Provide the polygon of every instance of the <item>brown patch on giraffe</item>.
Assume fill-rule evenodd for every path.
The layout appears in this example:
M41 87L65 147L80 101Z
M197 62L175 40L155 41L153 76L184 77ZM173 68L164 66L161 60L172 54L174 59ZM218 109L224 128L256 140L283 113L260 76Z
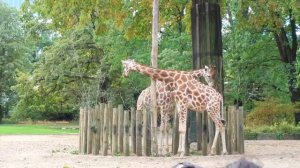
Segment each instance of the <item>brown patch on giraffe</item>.
M195 90L196 88L194 84L193 86L193 84L189 82L188 84L188 88L192 89L190 90Z
M168 76L168 73L164 71L163 70L160 74L162 78L163 77L164 78Z
M154 74L153 77L153 79L156 79L154 80L158 79L159 75L158 74Z
M179 86L179 90L184 90L186 88L186 84L182 84L184 85Z
M175 81L177 81L180 77L181 75L180 74L176 74L174 77Z
M174 77L174 75L177 73L173 72L169 72L169 76Z
M182 75L181 78L182 81L185 82L187 81L187 77L184 75Z
M146 72L150 73L154 73L155 72L151 69L150 69Z

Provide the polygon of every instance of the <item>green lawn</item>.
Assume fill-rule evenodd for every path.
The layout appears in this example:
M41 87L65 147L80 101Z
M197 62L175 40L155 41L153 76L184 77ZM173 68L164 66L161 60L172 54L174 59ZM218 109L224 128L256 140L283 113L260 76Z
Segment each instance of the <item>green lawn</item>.
M52 125L54 126L48 125L39 125L21 124L0 124L0 135L35 135L54 134L75 134L79 132L79 130L77 129L71 129L71 127L69 126L62 126Z

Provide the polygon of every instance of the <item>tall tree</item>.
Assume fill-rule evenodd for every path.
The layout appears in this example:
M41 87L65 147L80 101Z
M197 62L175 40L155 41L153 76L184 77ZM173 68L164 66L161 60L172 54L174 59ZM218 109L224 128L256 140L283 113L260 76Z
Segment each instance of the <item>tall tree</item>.
M14 94L11 90L11 86L15 84L16 80L16 73L18 69L21 70L29 66L29 62L28 58L26 54L27 50L26 44L24 42L24 33L22 29L22 25L19 16L18 11L14 9L9 7L1 2L0 3L0 13L1 11L0 20L0 79L1 77L0 84L0 121L1 119L2 113L5 108L8 104L14 100Z
M288 86L291 96L290 98L292 102L300 101L300 87L296 84L298 84L296 75L297 71L296 65L297 57L297 52L299 40L298 36L296 32L300 22L299 15L299 2L292 0L283 1L277 0L272 1L268 0L261 0L259 1L238 1L241 7L239 11L238 18L242 27L247 28L252 31L260 32L262 34L266 32L270 32L274 35L274 40L278 49L278 54L280 59L282 63L285 68L285 72L288 79Z

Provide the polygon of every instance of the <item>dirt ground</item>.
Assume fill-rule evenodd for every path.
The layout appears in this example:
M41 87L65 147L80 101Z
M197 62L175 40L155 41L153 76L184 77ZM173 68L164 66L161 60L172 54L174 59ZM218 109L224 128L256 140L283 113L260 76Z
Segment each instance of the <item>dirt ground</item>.
M0 168L82 168L162 168L169 168L177 164L177 163L186 161L200 166L206 168L221 168L239 159L244 156L261 165L266 168L300 168L300 141L295 140L287 141L263 140L249 141L245 141L245 155L208 156L190 156L182 158L174 157L142 157L132 156L128 157L120 156L108 156L78 155L78 135L22 135L20 136L0 136Z

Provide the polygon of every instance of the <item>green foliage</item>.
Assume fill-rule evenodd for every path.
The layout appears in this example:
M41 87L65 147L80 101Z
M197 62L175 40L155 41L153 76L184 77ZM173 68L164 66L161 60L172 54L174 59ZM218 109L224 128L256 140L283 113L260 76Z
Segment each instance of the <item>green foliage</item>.
M285 134L299 134L300 132L300 126L295 126L294 124L284 120L279 123L275 123L275 124L270 126L266 126L266 125L254 128L252 127L245 127L245 132L246 139L257 139L257 135L263 133L271 134L275 134L276 135L278 139L282 139Z
M1 12L0 19L0 79L1 77L0 84L0 118L2 118L2 114L5 113L7 114L9 110L9 106L11 106L16 100L15 94L11 91L10 87L15 84L16 80L15 80L17 69L22 70L29 66L29 61L27 55L27 49L28 51L27 45L24 41L24 34L18 13L18 11L14 9L7 6L0 1L0 14Z
M245 127L244 130L245 139L252 140L256 140L257 138L258 132L257 132L254 130L248 127Z
M99 80L98 75L102 75L99 71L101 62L102 50L95 43L93 35L89 28L84 28L71 31L61 38L55 41L54 45L45 48L39 60L35 64L35 70L31 73L20 72L17 79L19 83L12 88L17 92L20 99L15 107L13 116L19 118L31 118L35 120L42 119L58 119L64 116L70 116L75 117L77 112L77 107L81 102L86 103L90 103L91 100L97 100L94 98L98 96L94 90L98 90L94 86L98 86Z
M274 99L268 99L264 101L256 102L255 105L254 109L247 115L246 120L245 122L246 126L253 127L257 127L267 125L267 126L276 125L276 124L281 122L282 121L286 121L289 123L293 123L294 121L294 113L298 110L299 110L295 104L290 103L282 101L283 100L272 98Z

